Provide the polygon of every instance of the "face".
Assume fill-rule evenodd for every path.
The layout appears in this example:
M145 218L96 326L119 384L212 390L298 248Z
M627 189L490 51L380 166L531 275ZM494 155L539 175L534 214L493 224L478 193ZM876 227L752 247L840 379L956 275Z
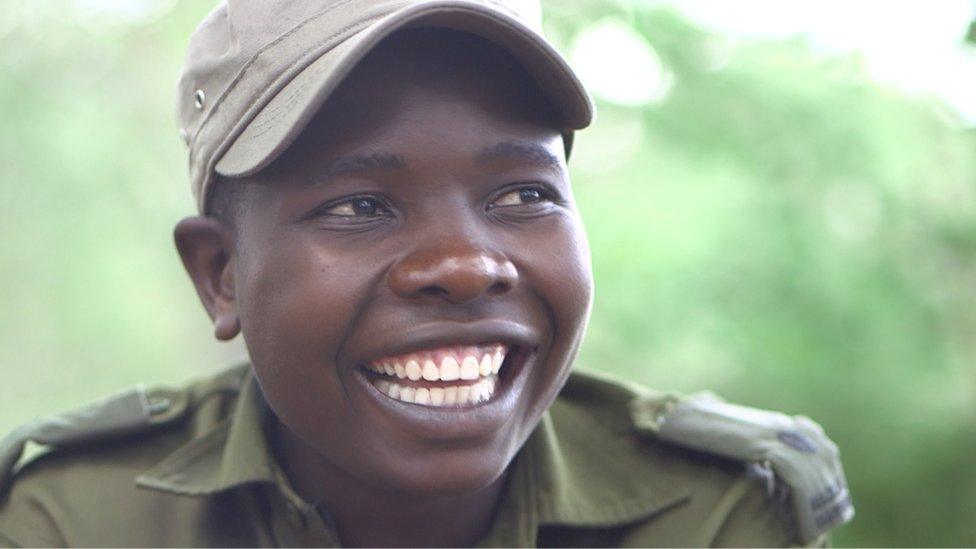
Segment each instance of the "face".
M272 166L247 181L246 205L240 217L233 257L233 308L266 400L292 438L344 474L378 487L411 493L453 494L480 489L499 477L564 384L581 339L590 308L592 285L588 247L567 176L562 137L551 122L547 106L522 74L495 53L427 51L422 45L392 42L375 51L342 85L295 144Z

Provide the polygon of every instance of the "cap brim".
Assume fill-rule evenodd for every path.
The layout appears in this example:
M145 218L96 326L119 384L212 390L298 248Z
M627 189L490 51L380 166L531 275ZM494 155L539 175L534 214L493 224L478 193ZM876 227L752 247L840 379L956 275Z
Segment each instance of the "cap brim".
M514 18L480 5L462 1L443 1L415 5L387 15L323 54L301 71L278 92L245 128L225 152L215 166L216 172L230 178L251 175L266 167L294 142L330 95L361 59L384 38L397 30L414 27L448 28L478 35L500 46L518 60L553 102L560 115L561 130L567 132L589 126L594 114L592 100L567 63L543 38Z

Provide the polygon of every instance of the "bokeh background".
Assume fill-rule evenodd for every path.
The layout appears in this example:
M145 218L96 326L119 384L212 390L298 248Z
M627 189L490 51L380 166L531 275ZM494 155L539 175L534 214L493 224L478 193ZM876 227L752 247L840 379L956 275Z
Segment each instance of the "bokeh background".
M854 522L836 534L837 546L976 546L976 55L971 24L976 8L970 0L930 2L845 2L552 0L545 3L546 29L588 82L599 103L599 122L579 137L571 169L592 244L598 289L593 319L580 363L665 389L688 391L710 388L738 402L813 416L840 445L858 513ZM174 88L188 35L212 4L201 0L4 0L0 5L0 385L0 432L40 415L72 407L137 382L177 384L243 359L241 344L218 344L171 244L171 227L192 211L183 147L174 122Z

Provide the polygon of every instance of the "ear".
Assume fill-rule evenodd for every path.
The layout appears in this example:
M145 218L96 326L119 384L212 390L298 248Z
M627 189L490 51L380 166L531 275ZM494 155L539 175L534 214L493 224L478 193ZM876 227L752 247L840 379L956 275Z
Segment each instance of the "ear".
M214 322L216 339L225 341L233 339L240 331L240 322L237 309L235 286L235 266L232 260L235 256L235 241L229 230L217 220L209 217L193 216L182 220L175 226L174 235L176 246L185 268L192 280L203 305Z

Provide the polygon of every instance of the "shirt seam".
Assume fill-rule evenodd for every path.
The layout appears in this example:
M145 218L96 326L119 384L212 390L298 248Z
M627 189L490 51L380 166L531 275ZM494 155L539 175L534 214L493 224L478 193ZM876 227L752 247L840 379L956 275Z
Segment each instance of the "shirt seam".
M332 11L349 3L353 0L342 0L306 18L270 42L259 48L245 63L216 100L213 107L207 113L203 120L201 120L192 138L194 145L202 129L212 117L224 100L244 77L260 56L309 24L314 20L318 19Z

